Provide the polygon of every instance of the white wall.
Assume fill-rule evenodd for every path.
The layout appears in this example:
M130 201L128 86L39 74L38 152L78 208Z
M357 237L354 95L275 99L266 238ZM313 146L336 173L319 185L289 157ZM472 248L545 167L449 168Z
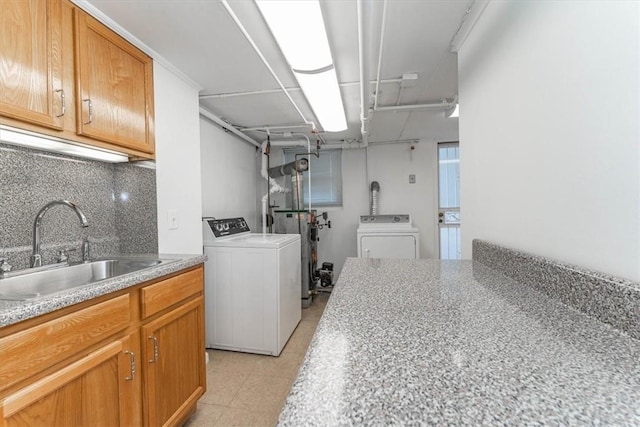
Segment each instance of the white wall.
M397 144L375 145L368 147L369 180L379 182L381 188L378 197L380 214L411 214L414 226L420 230L420 258L439 258L437 243L437 144L428 140L413 144L405 143ZM416 174L416 184L409 184L409 174ZM369 213L367 207L363 214ZM409 149L413 146L414 150Z
M156 148L156 173L159 253L192 254L202 253L202 248L200 158L200 140L198 91L170 72L159 63L154 61L155 132ZM169 229L167 216L170 209L178 213L178 229Z
M462 237L464 258L471 257L471 239L478 238L635 280L640 280L640 225L639 54L640 2L491 2L458 54L459 66Z
M256 147L224 131L206 119L201 117L200 122L201 150L202 191L202 208L203 216L212 216L218 218L244 217L253 231L258 231L256 201Z
M343 208L326 209L332 224L332 229L325 228L319 231L318 254L318 265L322 266L322 262L333 262L335 279L339 274L347 257L357 257L357 249L356 232L358 225L359 215L368 214L368 205L369 201L368 190L368 185L366 181L366 159L365 150L342 150ZM323 208L319 208L318 213L324 212Z

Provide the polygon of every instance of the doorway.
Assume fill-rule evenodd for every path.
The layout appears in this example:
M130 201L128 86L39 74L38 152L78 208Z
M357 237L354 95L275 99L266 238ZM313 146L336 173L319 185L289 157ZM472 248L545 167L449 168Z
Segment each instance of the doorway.
M460 181L459 154L459 142L438 143L438 184L439 198L438 216L439 238L439 251L440 259L461 259L460 231L460 196L459 185Z

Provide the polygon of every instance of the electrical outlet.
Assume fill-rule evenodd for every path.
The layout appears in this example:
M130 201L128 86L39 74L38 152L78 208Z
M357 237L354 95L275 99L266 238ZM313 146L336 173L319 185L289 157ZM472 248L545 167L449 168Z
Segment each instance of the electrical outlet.
M416 178L415 174L410 174L409 177L409 183L411 184L415 184L416 182Z
M179 228L178 217L178 211L176 210L168 210L167 215L168 230L169 229L177 229Z

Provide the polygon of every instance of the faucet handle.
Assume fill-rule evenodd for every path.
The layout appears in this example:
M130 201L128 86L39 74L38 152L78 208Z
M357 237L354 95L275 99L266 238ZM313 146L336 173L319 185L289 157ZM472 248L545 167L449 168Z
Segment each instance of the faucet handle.
M58 254L57 261L59 263L67 263L68 261L68 252L74 251L77 249L73 248L67 248L69 249L64 249L60 250Z
M88 263L90 260L90 248L88 239L84 239L82 243L81 249L82 259L83 263Z

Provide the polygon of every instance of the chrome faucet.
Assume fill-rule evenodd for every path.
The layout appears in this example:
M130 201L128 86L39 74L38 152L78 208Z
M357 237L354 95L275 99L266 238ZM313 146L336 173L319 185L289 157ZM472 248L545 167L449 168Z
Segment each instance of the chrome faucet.
M87 218L81 210L74 204L66 200L56 200L48 203L42 207L36 216L33 227L33 249L30 264L31 268L42 266L42 261L40 253L41 229L42 220L45 213L54 205L63 205L73 209L80 220L83 228L88 226ZM84 250L83 255L84 257Z

